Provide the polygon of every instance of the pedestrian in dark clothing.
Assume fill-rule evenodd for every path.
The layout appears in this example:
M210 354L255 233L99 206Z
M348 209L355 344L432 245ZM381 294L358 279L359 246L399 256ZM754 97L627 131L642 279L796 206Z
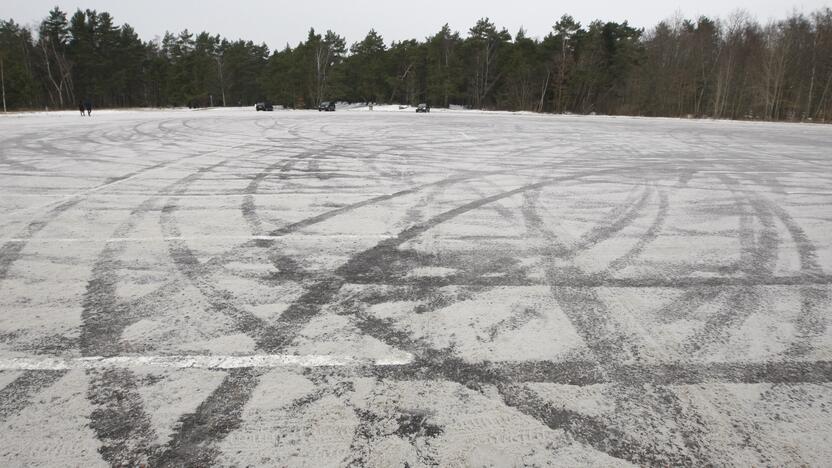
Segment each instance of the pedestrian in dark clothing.
M79 108L81 116L85 116L85 107L83 101L79 101Z
M83 102L84 109L86 110L88 116L91 116L92 105L91 100L87 99Z

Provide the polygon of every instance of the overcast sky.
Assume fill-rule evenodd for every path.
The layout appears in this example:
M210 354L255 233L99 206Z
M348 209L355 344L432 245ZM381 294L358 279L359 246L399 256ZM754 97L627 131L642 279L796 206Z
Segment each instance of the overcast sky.
M679 12L692 19L702 14L723 17L738 9L744 9L762 21L784 17L795 9L806 12L832 5L832 0L580 0L571 2L548 0L420 0L401 2L393 0L64 0L1 0L0 18L13 20L24 25L35 25L55 4L71 14L78 8L111 12L118 24L130 23L144 40L151 40L167 31L177 32L186 28L196 32L204 30L233 39L243 38L265 43L272 49L284 47L287 42L293 46L305 38L310 26L322 31L330 29L347 38L348 44L361 39L371 27L375 29L388 41L414 38L421 39L434 33L445 23L464 34L481 17L488 17L499 26L505 27L513 34L523 26L532 37L544 37L558 18L567 12L584 24L594 19L617 21L629 20L633 26L648 27Z

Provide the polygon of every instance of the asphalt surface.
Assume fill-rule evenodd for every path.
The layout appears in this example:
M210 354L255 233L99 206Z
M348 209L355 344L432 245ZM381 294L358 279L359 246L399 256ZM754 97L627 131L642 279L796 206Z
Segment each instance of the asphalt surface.
M0 117L0 463L4 466L427 466L614 466L793 465L829 466L832 450L832 126L461 112L274 112L234 111L94 112L91 119L69 113Z

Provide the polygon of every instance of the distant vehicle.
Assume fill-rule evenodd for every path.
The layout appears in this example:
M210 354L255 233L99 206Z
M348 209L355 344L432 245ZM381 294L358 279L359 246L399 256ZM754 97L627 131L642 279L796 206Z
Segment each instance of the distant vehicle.
M423 103L422 103L417 106L416 111L418 113L428 113L430 112L430 108L427 104Z
M334 112L336 109L335 102L326 101L322 101L319 106L319 108L318 109L320 113L321 111Z
M256 111L273 111L274 109L272 103L268 102L260 102L255 104Z

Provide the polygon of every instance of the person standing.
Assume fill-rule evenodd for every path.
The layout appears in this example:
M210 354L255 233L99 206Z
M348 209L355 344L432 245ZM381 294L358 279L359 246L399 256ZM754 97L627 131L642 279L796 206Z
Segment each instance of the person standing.
M83 105L83 106L87 113L87 116L91 116L92 104L90 99L88 98L84 100Z
M85 116L85 108L84 103L83 101L79 101L79 108L81 116Z

